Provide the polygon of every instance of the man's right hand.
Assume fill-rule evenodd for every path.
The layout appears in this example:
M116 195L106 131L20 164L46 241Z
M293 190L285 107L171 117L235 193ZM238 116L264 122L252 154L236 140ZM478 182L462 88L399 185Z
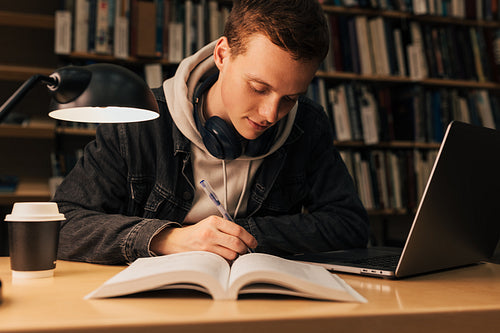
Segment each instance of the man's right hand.
M199 250L213 252L223 257L228 260L232 260L236 259L238 255L247 253L249 248L254 248L258 245L256 239L242 227L235 223L217 216L210 216L195 224L180 228L168 228L163 230L155 236L153 238L150 245L150 250L159 255L169 254L190 251L195 251Z

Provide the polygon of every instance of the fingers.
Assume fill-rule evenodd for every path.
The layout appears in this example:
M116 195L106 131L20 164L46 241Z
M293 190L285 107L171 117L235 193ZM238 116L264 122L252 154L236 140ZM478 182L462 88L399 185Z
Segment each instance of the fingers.
M256 239L242 227L235 223L216 216L211 216L195 224L181 228L174 228L163 231L156 236L151 243L151 248L154 253L159 254L168 254L189 251L201 250L215 253L223 257L228 260L234 260L238 255L247 253L249 248L254 248L258 245Z
M245 247L243 252L246 252L248 248L254 249L257 245L256 239L248 232L242 227L235 223L221 218L217 218L216 222L216 226L218 230L225 234L231 236L231 240L228 240L229 244L233 243L234 246L240 246L242 241Z
M212 216L201 221L196 225L203 228L203 232L199 235L204 245L203 251L204 250L216 253L229 260L234 260L238 255L247 253L249 247L254 248L257 246L257 240L243 228L235 223L216 216Z

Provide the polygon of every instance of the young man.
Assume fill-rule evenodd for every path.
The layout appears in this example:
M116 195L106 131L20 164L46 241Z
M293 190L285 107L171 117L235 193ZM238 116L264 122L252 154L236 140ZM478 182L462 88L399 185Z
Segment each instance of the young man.
M280 255L367 246L368 226L366 213L356 194L355 187L333 143L331 128L321 107L302 96L328 50L328 28L322 11L316 0L244 0L235 4L228 20L223 37L181 62L175 75L155 91L160 109L160 118L150 122L99 126L96 139L86 147L84 156L59 188L55 198L67 219L61 229L59 258L105 264L130 263L140 257L194 250L212 251L230 260L250 249ZM224 220L200 186L200 180L208 180L235 222Z

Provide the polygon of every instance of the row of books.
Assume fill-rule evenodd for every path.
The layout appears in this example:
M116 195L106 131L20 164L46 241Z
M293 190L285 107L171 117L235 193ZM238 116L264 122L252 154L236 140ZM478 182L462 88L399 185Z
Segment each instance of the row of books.
M324 108L328 115L335 134L335 139L339 141L362 141L366 144L373 144L383 141L394 141L441 142L447 125L453 120L457 120L491 128L500 128L500 96L483 89L425 88L418 85L406 85L398 87L377 86L355 82L347 82L330 86L323 79L319 78L312 83L308 92L309 97L319 102Z
M423 25L422 29L424 40L424 47L427 64L428 64L428 77L472 80L483 82L488 81L500 81L500 29L487 29L480 27L465 27L439 26Z
M231 3L225 3L215 0L66 0L64 8L56 12L55 50L56 54L68 54L72 52L111 55L120 59L125 59L129 57L137 57L163 59L175 63L190 55L203 46L222 35L224 23L230 10Z
M418 15L435 15L439 16L483 20L498 20L500 17L499 4L499 0L321 0L323 4L351 7L356 7L387 10L392 10L412 13Z
M423 193L437 155L437 150L426 150L409 149L405 150L341 150L341 155L357 187L359 196L366 209L388 209L401 210L406 209L410 211L415 209Z
M423 79L428 77L482 81L500 81L500 29L496 29L470 26L437 25L430 23L422 24L416 21L400 21L378 16L368 17L364 15L348 16L329 14L329 19L331 34L331 45L330 52L325 60L323 69L327 71L335 71L352 72L365 75L389 75Z

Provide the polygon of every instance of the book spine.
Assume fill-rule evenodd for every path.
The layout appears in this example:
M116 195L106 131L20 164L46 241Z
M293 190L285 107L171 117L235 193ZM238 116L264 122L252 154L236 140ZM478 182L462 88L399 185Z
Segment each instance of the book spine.
M391 75L399 75L398 60L397 61L396 47L394 37L394 27L391 21L387 20L384 20L383 23L385 34L386 45L387 51L389 70Z
M162 43L161 48L162 46L161 54L163 59L169 59L169 44L170 32L169 30L172 19L172 4L171 0L163 0L163 13L162 36Z
M394 40L396 56L397 64L398 71L397 72L399 76L403 76L404 77L408 75L406 68L406 57L403 46L402 35L401 29L398 28L393 31L394 36L393 38Z
M220 31L219 26L220 15L219 6L218 2L215 0L209 0L208 4L209 12L209 41L213 41L217 39L222 35L222 31Z
M417 22L410 22L410 28L413 48L412 49L414 61L415 70L414 77L418 79L426 78L428 75L428 68L425 59L423 42L420 24Z
M378 118L378 114L377 105L373 94L369 91L367 86L361 86L360 106L361 120L362 124L363 134L363 139L366 144L374 144L379 142L379 136L378 134L379 130L377 126L379 123Z
M164 9L165 1L163 0L154 0L156 12L155 25L155 48L154 55L160 59L163 55L163 44L164 40L163 36L164 30L164 24L169 24L165 19L164 15L165 7Z
M355 90L356 88L350 82L344 85L346 90L346 94L348 109L348 113L350 120L351 129L352 135L352 140L362 140L362 130L360 116Z
M71 43L72 19L72 15L71 11L67 10L58 10L55 14L55 54L67 54L71 53L72 46Z
M476 71L478 81L483 82L487 81L486 80L482 64L481 57L481 53L479 47L479 43L477 37L476 29L474 27L470 27L469 30L470 38L472 46L473 55L474 63Z
M108 29L109 21L108 23L109 13L108 15L109 7L109 0L97 0L96 16L95 27L95 52L102 54L109 54L109 42Z
M359 58L361 70L361 74L367 75L371 75L374 73L373 69L372 60L371 43L368 32L368 22L366 16L357 16L355 19L355 28L357 35L357 39L359 54Z
M114 38L114 32L116 29L116 2L121 0L109 0L108 21L108 37L107 54L113 54L115 41Z
M438 41L437 40L437 32L435 27L433 28L425 24L422 29L423 29L424 45L425 54L428 66L429 72L429 77L444 77L444 69L443 69L441 53Z
M333 108L333 117L334 121L337 140L341 141L345 141L352 140L353 136L352 135L350 120L348 112L347 99L346 94L345 85L341 84L336 88L329 89L329 95Z
M74 52L88 52L88 41L89 19L89 0L76 0L75 5L75 18L74 33Z
M483 28L482 27L478 27L474 30L476 30L477 39L481 63L485 77L486 82L487 81L492 81L493 77L492 72L490 67L490 63L488 60L488 54L485 37L485 32Z
M152 1L141 1L137 1L136 26L136 46L135 55L139 57L157 57L156 50L156 4Z
M348 19L343 16L339 16L338 19L339 35L338 33L340 43L339 43L342 54L342 70L346 72L353 72L354 68L352 61L352 57L351 50L348 27Z
M172 22L169 26L169 62L179 62L182 60L184 47L183 34L184 27L183 23L177 22Z
M185 8L184 25L185 30L184 35L184 41L185 39L184 46L185 46L184 55L186 57L191 55L193 51L193 37L194 33L193 28L193 2L190 0L186 0L184 4Z
M130 47L129 33L130 19L130 0L117 0L115 10L115 24L114 37L113 50L114 56L120 59L126 59L130 55L129 51Z
M348 21L348 31L349 45L351 49L350 54L351 54L352 70L355 73L359 73L361 72L360 63L360 56L358 48L358 43L356 35L356 31L355 20L354 18L349 18Z
M331 47L333 58L333 62L334 70L339 71L344 71L343 60L343 54L342 52L343 48L341 42L339 27L339 20L337 16L333 15L329 15L330 30L331 38Z
M95 53L96 37L96 30L97 8L97 0L89 0L89 8L88 29L88 36L87 40L88 44L87 49L89 53Z

